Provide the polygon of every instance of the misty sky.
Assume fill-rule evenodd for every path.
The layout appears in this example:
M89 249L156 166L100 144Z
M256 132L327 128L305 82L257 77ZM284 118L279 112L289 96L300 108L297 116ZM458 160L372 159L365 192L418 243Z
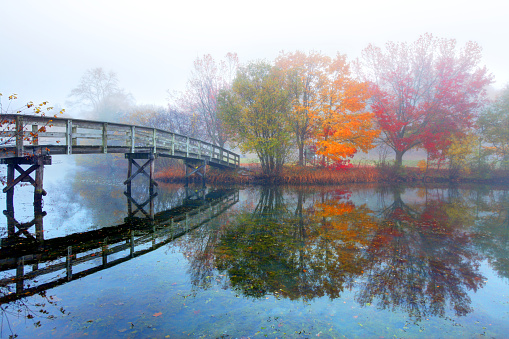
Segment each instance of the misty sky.
M38 101L47 100L66 109L70 115L74 115L72 107L67 107L65 100L87 69L99 67L116 72L122 88L131 93L138 104L166 105L168 90L183 90L194 60L207 53L220 60L227 52L237 52L242 63L258 59L273 61L280 51L313 50L333 56L339 51L353 61L370 42L382 47L386 41L413 41L426 32L442 38L456 38L460 47L470 40L479 43L483 49L484 63L496 79L494 87L501 88L509 82L509 19L509 0L466 1L462 0L438 0L414 1L410 0L328 1L214 1L159 1L99 0L75 1L39 0L35 1L15 0L0 0L0 93L6 94L18 93L20 105L29 100Z

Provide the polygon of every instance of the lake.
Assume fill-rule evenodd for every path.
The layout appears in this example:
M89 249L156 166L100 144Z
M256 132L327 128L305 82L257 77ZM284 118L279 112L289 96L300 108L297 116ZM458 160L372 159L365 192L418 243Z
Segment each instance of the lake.
M187 190L181 185L159 185L152 200L154 221L148 220L141 210L150 216L148 188L141 182L133 185L131 198L125 195L123 171L109 176L57 161L45 168L44 216L39 217L37 237L34 225L17 235L8 234L8 218L3 215L0 230L2 239L0 288L1 336L37 337L188 338L315 338L360 337L364 338L417 337L427 338L506 337L509 332L509 193L508 188L479 186L404 186L358 185L307 187L208 187L192 186ZM21 224L34 220L33 187L21 187L15 191L15 220ZM5 193L0 202L5 207Z

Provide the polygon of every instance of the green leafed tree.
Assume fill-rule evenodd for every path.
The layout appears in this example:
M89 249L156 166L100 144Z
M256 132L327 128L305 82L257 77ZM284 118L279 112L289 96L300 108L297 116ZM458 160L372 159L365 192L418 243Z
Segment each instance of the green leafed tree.
M497 98L480 116L478 123L481 131L483 140L487 146L487 150L499 157L506 168L509 164L509 85L507 85L500 95Z
M292 108L292 93L291 84L294 83L288 73L263 61L250 62L247 66L240 68L230 90L221 92L219 99L219 115L231 137L232 141L244 152L255 152L260 160L264 175L279 175L290 149L292 133L288 118L289 113Z

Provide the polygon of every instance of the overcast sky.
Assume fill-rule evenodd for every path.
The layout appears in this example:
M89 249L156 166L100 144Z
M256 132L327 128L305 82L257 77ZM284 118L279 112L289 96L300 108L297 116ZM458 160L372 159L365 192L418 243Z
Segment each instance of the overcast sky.
M208 53L216 59L223 58L227 52L237 52L242 63L258 59L273 61L280 51L314 50L333 56L339 51L353 61L370 42L382 46L388 41L413 41L426 32L442 38L455 38L460 46L471 39L483 47L484 64L495 77L495 88L501 88L509 82L509 0L470 1L466 0L413 0L299 1L238 1L193 0L165 1L93 0L81 1L35 0L0 0L0 93L6 94L17 93L20 97L19 102L48 100L53 105L60 105L72 115L72 108L66 107L65 100L86 70L97 67L116 72L122 88L133 95L137 103L165 105L168 90L183 90L194 60Z

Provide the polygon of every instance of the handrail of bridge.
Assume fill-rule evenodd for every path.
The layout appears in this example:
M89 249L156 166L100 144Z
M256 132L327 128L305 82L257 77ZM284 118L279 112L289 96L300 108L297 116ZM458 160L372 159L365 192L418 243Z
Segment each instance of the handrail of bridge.
M183 135L159 129L126 124L86 120L15 114L1 114L0 119L0 158L23 157L38 154L47 154L51 155L68 154L131 153L153 153L159 156L195 160L207 160L210 165L235 168L240 165L240 156L226 149L198 139Z

